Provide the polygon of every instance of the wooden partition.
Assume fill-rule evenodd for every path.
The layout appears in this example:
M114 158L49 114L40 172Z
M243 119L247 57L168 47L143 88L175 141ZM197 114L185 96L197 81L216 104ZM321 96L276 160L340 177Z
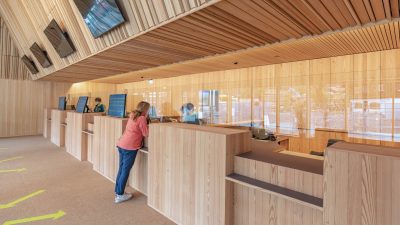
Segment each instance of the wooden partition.
M91 163L93 163L92 157L93 147L93 135L94 119L93 117L93 122L87 124L87 130L84 130L83 133L87 135L87 148L88 154L87 152L88 157L88 161Z
M233 185L225 181L225 176L233 172L233 156L239 153L249 151L250 145L250 132L241 130L171 123L161 124L150 124L149 149L149 175L148 204L155 209L176 223L186 225L232 225L233 211Z
M235 174L226 178L234 183L234 225L273 225L278 224L287 225L291 224L302 225L323 225L323 219L322 199L323 195L323 175L319 174L269 163L237 156L235 159ZM291 156L295 162L296 156Z
M49 138L50 140L51 134L51 110L50 108L46 108L45 110L44 108L43 125L43 137L45 138Z
M119 155L116 146L119 139L123 134L128 118L117 118L106 116L94 116L93 135L93 143L92 147L91 158L93 165L93 169L113 182L115 182L119 164ZM147 194L147 154L142 151L139 151L133 169L132 167L131 176L128 185L134 188L143 194Z
M63 147L65 144L65 137L66 123L67 111L60 110L56 109L52 109L51 112L51 119L52 117L51 124L51 142L60 147Z
M87 135L83 131L88 131L88 123L94 123L94 116L100 116L105 114L103 113L79 113L70 111L72 112L67 112L67 120L68 122L66 128L66 151L70 154L76 158L81 161L87 161L88 157L88 139Z
M354 225L358 224L373 225L400 225L400 178L399 174L400 168L400 152L398 148L365 145L361 144L351 144L342 142L335 144L327 149L326 154L324 180L324 225Z

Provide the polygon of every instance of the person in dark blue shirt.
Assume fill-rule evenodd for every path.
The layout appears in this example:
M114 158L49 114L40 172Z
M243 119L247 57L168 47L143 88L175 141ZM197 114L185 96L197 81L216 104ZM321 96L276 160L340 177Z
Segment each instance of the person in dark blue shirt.
M93 110L93 112L105 112L105 106L100 102L102 101L100 97L96 97L95 100L96 105L95 106Z

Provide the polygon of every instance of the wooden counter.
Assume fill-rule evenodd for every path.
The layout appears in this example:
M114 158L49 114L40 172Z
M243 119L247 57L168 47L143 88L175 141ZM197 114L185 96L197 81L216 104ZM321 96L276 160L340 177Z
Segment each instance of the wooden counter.
M250 131L184 124L171 123L161 124L150 124L149 148L148 195L148 205L178 224L188 225L192 224L205 225L232 225L233 215L233 184L225 180L226 175L232 173L234 168L234 155L249 151L250 145Z
M44 109L43 126L43 137L49 139L51 138L51 113L52 109L46 109L48 108Z
M93 144L90 158L91 158L93 165L93 169L113 182L115 182L119 164L119 155L116 146L117 142L124 132L128 118L117 118L106 116L94 116L93 135ZM136 158L134 166L132 169L128 184L129 185L145 195L147 194L147 152L139 151Z
M396 148L361 144L354 144L341 142L328 147L326 151L324 178L325 187L324 200L324 224L337 225L372 224L379 225L400 225L400 178L399 174L400 168L400 149Z
M323 219L323 161L316 159L295 155L281 153L283 147L274 142L270 142L257 140L252 140L252 151L235 156L235 166L234 173L228 175L226 179L234 184L234 219L232 225L254 225L275 224L322 225Z
M59 147L63 147L65 144L65 128L67 113L67 111L55 109L51 109L51 142L58 146Z
M66 128L66 136L65 141L66 151L70 154L76 158L81 161L87 161L88 157L88 136L84 133L82 131L88 130L88 123L94 123L94 116L101 116L106 114L104 113L79 113L71 111L67 113L67 120L68 122Z

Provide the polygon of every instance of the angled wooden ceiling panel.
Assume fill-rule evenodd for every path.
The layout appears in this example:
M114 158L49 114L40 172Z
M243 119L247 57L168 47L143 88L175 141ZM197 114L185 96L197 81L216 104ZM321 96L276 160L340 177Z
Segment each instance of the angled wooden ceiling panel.
M41 77L60 70L124 41L137 36L150 30L186 15L219 0L180 0L176 1L166 0L118 0L127 22L99 38L94 39L77 8L73 0L0 0L0 13L5 19L8 25L12 30L13 37L19 48L22 53L33 56L29 49L33 42L37 42L41 47L47 51L54 65L48 68L41 68L35 58L33 59L39 68L40 72L37 76ZM44 34L43 31L52 19L56 20L63 30L67 31L77 49L75 53L65 58L60 58Z
M16 27L23 28L21 23L26 21L34 26L33 35L26 31L33 38L28 41L24 35L16 35L23 44L23 49L29 46L37 37L50 53L51 58L55 63L55 67L43 70L41 75L50 74L41 79L52 80L58 78L75 82L100 78L133 71L140 71L185 61L211 57L257 47L270 49L269 54L285 54L286 41L300 39L299 45L293 45L292 56L278 59L266 57L262 62L273 62L308 57L325 57L330 54L352 54L377 49L395 48L397 44L393 39L398 25L388 23L392 28L382 30L378 27L371 26L368 33L357 28L354 33L344 32L340 35L329 36L331 32L338 31L351 27L359 27L379 21L392 21L399 17L399 0L246 0L199 1L183 0L175 2L150 0L145 4L141 1L122 1L130 22L99 39L93 39L71 0L59 4L54 0L22 1L4 0L5 3L0 2L0 11L3 13L12 6L22 5L23 9L8 13L11 23L19 13L25 14L25 19L17 20ZM53 17L77 40L78 53L64 59L60 59L44 37L41 31ZM301 38L322 35L312 42L320 48L310 48ZM191 14L169 23L162 22L191 10ZM209 6L195 12L193 7ZM269 44L285 42L275 45L271 48ZM39 10L38 15L32 10ZM321 38L327 35L331 38ZM132 38L126 41L127 37Z

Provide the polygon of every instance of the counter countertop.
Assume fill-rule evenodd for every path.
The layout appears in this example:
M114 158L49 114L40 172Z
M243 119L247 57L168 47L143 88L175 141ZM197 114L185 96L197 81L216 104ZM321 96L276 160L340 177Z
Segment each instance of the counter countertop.
M252 147L252 151L238 155L238 157L241 157L258 161L260 161L272 164L286 167L312 173L317 174L323 175L323 165L324 161L317 159L303 157L295 155L280 153L281 147L273 142L267 142L263 141L262 147L259 142L253 140Z

